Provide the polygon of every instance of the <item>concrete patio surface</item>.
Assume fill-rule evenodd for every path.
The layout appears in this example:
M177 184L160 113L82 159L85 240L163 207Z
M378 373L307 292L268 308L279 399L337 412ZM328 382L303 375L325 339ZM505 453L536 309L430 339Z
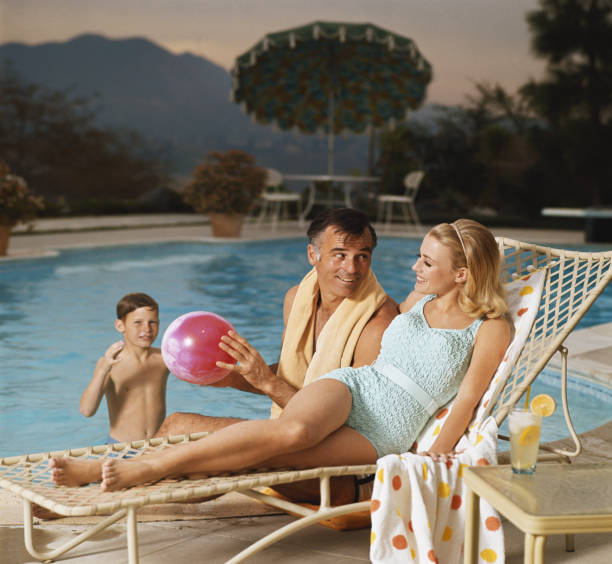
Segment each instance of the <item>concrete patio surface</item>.
M147 508L139 517L140 560L145 564L176 562L205 562L214 564L223 562L259 538L294 519L237 494L228 494L218 499L200 504L177 504ZM42 256L64 248L179 240L217 240L212 238L209 226L203 217L186 214L123 216L39 220L31 232L19 227L11 239L8 259ZM300 563L335 564L369 561L369 530L338 532L317 525L290 536L248 560L254 563ZM566 343L570 351L569 364L571 371L612 387L612 322L574 332ZM20 502L13 494L0 490L0 563L19 564L35 562L24 548ZM564 553L562 536L549 537L546 546L546 562L554 563L608 564L612 559L612 534L576 535L576 552ZM63 561L87 564L127 562L125 523L120 522L65 555ZM40 549L49 549L59 545L83 531L96 518L48 520L36 527L35 541ZM585 242L583 232L495 228L496 235L561 247ZM602 462L612 464L612 420L605 425L581 435L585 451L578 457L578 462ZM275 231L246 224L241 240L294 237L304 237L305 228L293 222L283 224ZM504 521L507 564L517 564L523 560L523 534L510 524ZM418 232L395 228L387 234L380 227L378 235L421 236ZM500 463L508 458L502 453Z

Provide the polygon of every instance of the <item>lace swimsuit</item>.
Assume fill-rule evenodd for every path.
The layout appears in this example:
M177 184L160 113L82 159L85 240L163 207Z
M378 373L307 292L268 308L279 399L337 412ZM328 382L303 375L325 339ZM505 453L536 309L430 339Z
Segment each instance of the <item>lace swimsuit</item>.
M408 451L432 414L456 395L470 362L475 336L483 320L479 318L462 330L431 328L424 317L423 308L436 295L428 295L415 304L410 311L396 316L383 334L379 356L371 366L341 368L321 377L334 379L343 382L350 390L352 397L351 411L345 424L362 434L373 444L379 457L389 454Z

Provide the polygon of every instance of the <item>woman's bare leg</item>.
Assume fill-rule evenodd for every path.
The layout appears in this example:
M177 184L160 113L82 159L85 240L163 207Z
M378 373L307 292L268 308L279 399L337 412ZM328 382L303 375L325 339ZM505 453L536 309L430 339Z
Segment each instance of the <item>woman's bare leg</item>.
M343 426L314 447L296 453L281 455L262 463L262 468L293 468L298 469L328 466L336 466L374 464L378 457L373 445L362 435L353 429ZM303 501L320 504L320 482L317 478L304 482L297 482L275 485L273 489L295 501ZM340 476L331 479L331 505L342 505L353 502L355 498L355 481L354 476Z
M269 420L244 421L220 430L195 442L176 446L161 453L129 460L106 459L102 468L102 490L115 490L150 481L156 481L165 477L177 477L192 474L239 470L251 467L282 454L301 451L316 445L344 424L351 409L351 396L347 387L339 381L326 379L313 383L296 394L290 401L279 419Z
M371 442L358 432L346 426L342 426L322 441L312 447L293 453L282 454L262 462L261 467L270 468L280 468L287 467L299 469L317 467L374 464L378 457L375 449Z

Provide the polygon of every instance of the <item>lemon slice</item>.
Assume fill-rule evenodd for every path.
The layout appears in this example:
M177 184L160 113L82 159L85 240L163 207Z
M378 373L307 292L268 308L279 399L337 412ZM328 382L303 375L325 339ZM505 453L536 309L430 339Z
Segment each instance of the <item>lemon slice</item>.
M519 444L522 446L527 446L537 444L539 440L540 432L540 427L532 425L524 428L519 438Z
M554 398L547 394L539 394L533 398L530 404L530 410L534 413L542 416L547 417L553 414L556 408L556 404Z

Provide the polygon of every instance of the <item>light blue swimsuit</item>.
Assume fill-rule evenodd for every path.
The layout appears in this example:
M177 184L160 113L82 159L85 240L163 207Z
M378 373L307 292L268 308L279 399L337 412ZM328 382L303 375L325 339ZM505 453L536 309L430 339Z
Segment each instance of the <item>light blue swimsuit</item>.
M462 330L430 328L423 314L424 305L436 296L428 295L415 304L410 311L396 316L383 334L380 353L373 365L356 368L349 367L337 369L322 377L342 381L349 389L352 396L352 406L346 425L354 429L364 436L373 444L379 457L389 454L405 452L409 450L431 415L455 396L470 363L474 339L483 319L477 319L466 328Z

